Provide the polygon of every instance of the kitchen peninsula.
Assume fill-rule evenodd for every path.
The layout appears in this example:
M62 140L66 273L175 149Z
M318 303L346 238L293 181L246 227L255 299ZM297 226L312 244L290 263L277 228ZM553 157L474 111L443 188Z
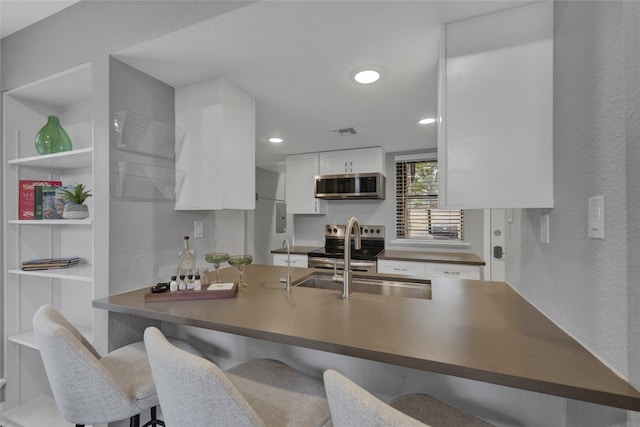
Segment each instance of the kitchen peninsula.
M197 327L422 370L631 410L640 411L640 393L554 324L505 283L452 279L433 279L431 300L354 293L350 299L343 300L338 292L321 289L294 287L287 294L279 280L282 268L263 265L248 265L245 270L245 280L249 285L234 298L190 301L144 302L148 287L95 300L93 307L154 320ZM292 268L291 272L294 285L315 271L307 268ZM221 280L236 281L238 272L231 268L221 269Z

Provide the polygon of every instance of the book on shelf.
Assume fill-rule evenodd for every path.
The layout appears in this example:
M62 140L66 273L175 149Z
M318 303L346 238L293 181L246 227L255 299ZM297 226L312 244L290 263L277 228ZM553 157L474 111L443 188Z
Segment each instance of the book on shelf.
M23 271L38 270L48 269L63 268L68 268L77 264L80 262L81 258L77 257L67 257L63 258L45 258L28 260L23 262L21 268Z
M20 180L18 187L18 220L34 220L35 186L62 186L62 181L42 180Z
M43 219L47 220L56 219L63 219L64 206L67 202L62 195L61 190L73 190L76 186L43 186L40 188L36 187L35 193L34 212L34 219Z

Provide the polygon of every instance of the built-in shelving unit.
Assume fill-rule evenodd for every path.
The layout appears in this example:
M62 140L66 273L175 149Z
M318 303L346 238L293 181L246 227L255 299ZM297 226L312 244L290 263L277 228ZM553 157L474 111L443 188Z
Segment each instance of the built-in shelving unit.
M96 222L93 217L93 200L101 195L93 192L94 197L87 200L91 217L81 220L18 220L19 180L60 180L65 186L80 183L94 190L94 126L92 88L92 64L86 64L5 92L3 96L3 146L5 163L3 179L4 240L4 357L6 380L3 425L45 425L49 426L70 425L58 413L41 359L31 320L37 308L44 304L52 304L93 343L95 327L106 329L92 309L91 303L98 291L94 273L95 228ZM34 142L35 135L46 122L49 115L56 115L72 140L73 151L38 156ZM26 271L21 270L22 262L30 259L79 256L83 262L70 268Z
M71 151L51 154L38 156L32 156L10 160L6 163L11 166L23 166L33 168L53 169L62 170L90 168L92 164L92 158L93 148L86 148Z
M3 414L5 420L10 420L9 427L16 426L35 426L64 427L73 426L73 424L67 422L60 414L57 409L54 399L50 396L45 395L41 395L33 399L18 407L10 409Z
M37 350L39 350L39 347L35 338L34 330L29 330L25 332L13 335L8 337L8 340L17 344ZM88 341L92 341L92 329L88 327L80 325L74 325Z

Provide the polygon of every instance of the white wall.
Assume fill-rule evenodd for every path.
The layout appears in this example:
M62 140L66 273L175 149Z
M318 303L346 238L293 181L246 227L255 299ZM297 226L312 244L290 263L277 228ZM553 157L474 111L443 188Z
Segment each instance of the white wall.
M271 250L282 247L282 243L286 238L292 246L294 230L292 214L286 214L286 231L280 233L276 231L276 203L285 203L284 184L285 177L284 173L277 173L258 168L256 168L256 188L257 198L255 211L247 211L247 234L253 241L252 249L247 250L253 255L255 263L272 264Z
M637 388L640 384L638 351L640 344L637 332L639 306L638 277L638 184L640 173L638 166L638 65L640 61L638 47L639 4L634 2L555 2L554 92L554 175L555 207L550 210L515 210L514 222L508 229L509 247L518 249L508 254L507 279L512 286L621 376L629 379ZM606 200L606 241L587 238L587 197L604 195ZM537 238L540 214L549 212L550 216L550 244L540 243ZM581 410L567 406L567 423L577 424Z

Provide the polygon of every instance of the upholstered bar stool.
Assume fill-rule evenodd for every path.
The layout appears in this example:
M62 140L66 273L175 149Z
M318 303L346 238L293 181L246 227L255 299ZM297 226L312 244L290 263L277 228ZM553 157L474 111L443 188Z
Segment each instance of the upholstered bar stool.
M52 305L44 305L37 310L33 318L34 330L46 371L58 409L66 420L77 425L109 423L129 418L131 427L139 427L140 412L150 409L152 418L145 426L164 426L163 422L156 417L156 406L159 404L143 341L134 343L118 349L104 356L100 355L75 327L70 323ZM199 351L186 342L175 340L174 343L189 352L201 355Z
M259 426L324 426L329 419L330 412L321 380L303 374L283 363L273 360L261 359L245 363L226 372L207 359L190 354L171 344L157 328L150 327L145 330L144 339L164 418L168 427Z
M323 376L331 413L333 427L375 427L395 426L418 427L430 426L435 427L485 427L489 424L465 412L425 394L404 394L392 399L394 407L382 401L347 378L334 370L326 370Z

